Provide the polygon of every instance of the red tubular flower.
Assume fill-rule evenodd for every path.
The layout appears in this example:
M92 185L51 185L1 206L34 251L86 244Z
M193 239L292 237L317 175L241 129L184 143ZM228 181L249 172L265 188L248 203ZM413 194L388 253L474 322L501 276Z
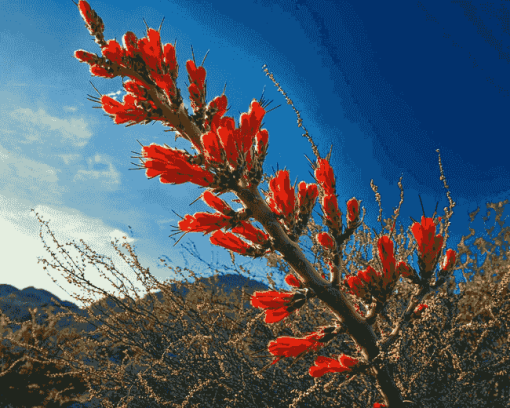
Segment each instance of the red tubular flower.
M381 277L379 273L375 271L375 269L370 266L368 266L366 270L358 272L357 276L368 285L371 286L376 286L377 282Z
M423 304L419 304L416 309L415 312L415 313L419 312L424 309L429 307L427 306L429 305Z
M215 97L209 104L208 107L208 111L211 111L213 109L217 109L217 110L210 124L210 130L215 133L220 123L221 119L227 110L227 97L224 95ZM206 129L208 125L209 127L209 122L206 120Z
M252 157L252 147L255 140L261 144L260 151L264 150L267 145L268 134L265 129L259 130L260 124L265 112L265 111L256 100L252 101L249 112L241 114L240 123L240 127L236 129L234 119L230 117L220 117L219 113L223 114L226 110L226 98L219 100L216 104L220 109L215 116L211 125L211 131L216 133L223 148L226 154L227 159L232 168L236 169L238 164L237 162L240 152L245 155L248 169L251 169Z
M130 122L138 123L147 119L147 113L143 109L136 106L136 97L130 94L126 94L123 98L123 103L118 102L112 98L106 95L103 95L100 100L102 105L103 110L114 117L114 123L119 124Z
M302 287L302 284L300 280L293 275L293 274L290 273L286 275L284 281L289 285L293 287L300 288Z
M383 404L379 403L375 403L373 406L373 408L387 408L387 406Z
M247 151L253 144L255 136L259 132L260 126L265 115L266 111L261 106L257 100L253 99L250 105L249 112L241 114L240 121L240 129L242 137L242 142L244 146L244 151Z
M362 298L366 297L367 293L367 289L364 284L359 277L355 276L351 276L346 279L348 285L356 297L357 296L358 298Z
M211 235L210 240L212 244L220 246L238 253L242 255L246 255L250 247L249 245L233 234L229 232L225 233L219 230Z
M84 50L76 50L74 54L75 58L76 58L81 62L82 62L90 64L94 64L98 61L99 57L96 54L90 53Z
M234 211L225 201L214 194L211 191L207 190L202 194L202 200L209 206L219 212L225 215L229 216L233 216Z
M213 181L213 175L199 166L190 164L187 160L188 155L184 151L176 149L163 147L153 143L149 146L142 147L142 155L148 159L143 165L147 168L146 175L149 178L153 178L159 175L161 183L179 184L190 182L205 187L209 187Z
M106 46L102 48L102 52L103 56L107 58L111 61L116 63L120 65L123 65L122 61L122 57L125 55L125 51L116 40L108 40Z
M313 332L305 337L301 338L288 337L286 336L277 338L276 341L269 342L268 351L272 354L279 357L271 364L275 364L283 357L298 357L301 353L313 350L317 351L317 350L325 345L325 341L327 341L325 328L321 327L318 332Z
M205 158L209 163L221 163L222 161L221 153L222 149L220 141L216 133L212 131L202 134L201 139L202 145L204 150Z
M162 72L161 64L163 60L163 53L160 35L159 31L149 28L147 31L147 36L142 38L138 42L138 48L143 59L150 72L158 73Z
M313 339L304 338L304 339L289 337L278 337L276 341L272 341L269 343L268 350L272 355L283 357L296 357L310 349L315 349L323 345ZM275 364L280 360L278 359L271 364Z
M192 60L188 60L186 64L186 66L188 73L190 81L191 82L196 84L200 91L202 91L204 87L206 75L206 71L204 67L202 66L201 66L197 68L194 61Z
M269 238L269 236L259 229L255 227L250 223L245 221L241 221L241 226L233 227L232 232L236 233L253 242L253 243L261 245L266 242Z
M194 111L196 111L202 107L201 96L201 92L197 85L193 83L188 87L189 95L190 93L190 98L191 106Z
M299 207L308 207L311 206L312 208L315 201L318 196L318 192L317 185L313 183L309 184L303 181L298 184L298 201Z
M250 302L253 307L267 309L264 322L269 323L275 323L280 321L291 314L288 310L289 305L294 295L293 293L282 293L274 291L267 291L263 292L256 292L250 297Z
M85 0L80 0L78 6L81 15L83 19L87 24L91 24L92 20L91 12L93 11L88 3L89 2L83 1Z
M414 315L412 317L416 319L419 319L422 315L424 309L428 308L428 305L424 304L419 304L414 311Z
M442 264L441 269L445 271L449 271L455 265L456 259L456 253L453 249L448 249L446 252L445 257Z
M190 100L192 108L195 112L199 109L202 108L205 100L205 90L204 86L205 82L206 72L205 68L201 66L197 68L193 60L188 60L186 64L190 84L188 88L190 95Z
M181 231L194 232L203 232L206 234L220 229L229 226L229 221L230 217L228 217L222 214L212 214L204 212L199 212L192 215L186 215L184 219L178 222L178 225Z
M163 60L166 65L168 70L171 74L173 79L177 78L178 72L178 66L176 58L176 54L174 46L168 43L164 45L163 54L164 57Z
M339 359L334 359L321 356L317 357L314 363L314 366L309 369L309 374L313 377L320 377L326 373L331 372L340 372L349 371L351 367L357 364L358 360L355 359L342 354Z
M379 256L383 265L383 289L393 284L397 279L395 262L394 253L393 243L388 236L382 236L378 241L378 246Z
M108 70L97 65L91 65L89 70L90 70L91 75L99 77L108 78L113 78L117 76L117 74L109 72ZM102 96L105 97L107 96Z
M79 0L78 7L81 15L86 24L86 26L89 31L91 35L102 34L104 31L104 25L102 20L90 6L85 0Z
M347 218L348 224L352 224L358 220L359 216L359 203L354 197L347 202L347 207L348 211Z
M411 228L412 228L412 232L418 244L419 257L425 265L425 272L430 272L434 268L437 257L441 249L443 242L443 237L439 234L434 236L436 229L433 219L422 216L421 223L414 222ZM441 221L441 217L439 217L439 221Z
M341 233L342 227L342 223L341 218L342 214L338 207L337 199L335 195L325 195L322 200L322 205L323 211L326 217L325 224L334 231L335 235Z
M146 93L147 95L147 90L144 83L143 83L137 79L132 79L134 80L129 80L123 83L123 86L126 91L127 92L133 94L136 98L137 100L142 101L147 100Z
M175 97L177 93L175 83L170 74L160 74L153 72L151 76L157 87L163 90L170 102L174 96Z
M295 191L290 184L289 170L279 170L273 178L269 182L269 192L270 190L269 206L274 213L284 215L287 225L291 228L292 218L294 216L295 200Z
M222 146L225 151L227 159L233 169L237 168L237 163L238 153L237 148L235 143L238 133L235 128L235 123L233 118L229 117L225 117L221 119L220 123L216 132L218 136Z
M253 158L251 156L251 149L256 139L257 134L263 143L265 138L266 140L267 133L261 133L260 126L266 111L261 106L257 100L253 99L250 105L249 112L241 114L239 122L238 137L237 143L240 150L246 154L248 166L248 169L251 169L251 163ZM267 146L267 140L265 144Z
M268 141L268 131L265 129L261 129L256 135L255 137L256 141L256 151L257 155L261 155L265 152L267 151Z
M318 159L317 164L315 171L315 177L318 182L324 191L326 195L335 195L335 179L333 170L329 162L325 159Z
M323 232L318 234L317 234L316 238L319 243L324 247L330 249L334 249L336 245L334 241L328 233Z
M131 58L133 58L140 53L140 51L138 47L138 40L136 36L133 32L128 31L123 37L123 44L126 51L126 55L130 57Z

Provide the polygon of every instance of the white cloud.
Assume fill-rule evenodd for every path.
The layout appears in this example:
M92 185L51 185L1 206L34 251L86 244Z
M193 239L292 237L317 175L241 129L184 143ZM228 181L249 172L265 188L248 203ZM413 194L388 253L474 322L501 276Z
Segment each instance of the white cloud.
M106 94L106 96L108 96L117 101L120 101L117 98L119 97L122 101L122 98L120 96L123 91L119 90L117 92L113 92L113 93Z
M81 182L94 181L95 186L100 185L106 189L112 190L120 186L120 174L116 169L107 156L97 154L92 158L87 158L87 161L89 170L78 170L72 181L75 182ZM108 170L94 170L93 168L95 164L102 164L108 166Z
M112 264L128 278L139 291L141 297L147 292L137 278L132 268L120 257L111 243L118 239L117 248L130 260L129 252L120 245L125 242L131 245L138 240L130 237L127 232L104 225L101 219L87 217L77 210L70 208L55 209L47 206L35 206L35 212L31 211L30 206L0 195L0 205L2 209L0 217L0 227L2 231L0 242L3 254L2 261L2 283L11 285L21 289L31 286L49 291L63 300L70 301L83 308L83 303L70 296L73 292L83 297L91 297L96 301L101 295L94 293L90 295L83 289L77 290L76 286L67 282L64 267L80 275L79 267L84 273L83 277L106 292L120 294L101 273L117 284L116 278L106 267L94 262L97 267L88 263L89 259L81 256L80 252L71 244L72 240L86 253L90 253L80 241L80 239L99 255L104 255L113 259L100 258L108 267ZM36 211L43 221L47 223L61 247L58 248L47 228L37 220ZM43 241L39 235L40 230L46 244L55 255L55 260L45 248ZM55 269L41 261L37 263L38 259L45 259L59 268ZM131 296L133 296L131 286L124 277L123 280ZM52 277L57 281L58 285L52 281ZM67 255L61 253L65 248Z
M82 155L80 154L67 154L65 155L59 155L59 157L61 157L65 164L68 165L81 159Z
M13 197L31 202L34 198L41 202L60 204L62 194L66 192L67 188L58 185L59 176L57 175L63 171L41 162L29 159L9 151L0 145L0 193L9 198Z
M47 128L60 134L62 138L77 147L82 147L86 145L93 134L87 128L86 122L81 118L77 119L73 118L67 119L62 119L49 115L45 110L40 108L36 113L29 108L19 108L10 112L9 116L25 131L24 136L30 140L25 141L19 140L22 144L36 141L45 142L50 138L54 137L53 134L46 132ZM43 129L45 132L38 132Z

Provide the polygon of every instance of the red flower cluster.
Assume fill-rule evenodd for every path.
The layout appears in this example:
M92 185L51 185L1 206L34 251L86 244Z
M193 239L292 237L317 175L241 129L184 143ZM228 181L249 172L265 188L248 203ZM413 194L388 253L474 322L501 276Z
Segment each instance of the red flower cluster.
M303 338L296 338L284 336L278 338L274 341L269 342L268 351L277 357L272 364L276 364L282 357L297 357L303 353L309 352L313 350L316 351L325 345L326 342L332 339L335 335L333 329L328 327L326 328L322 327L318 332L314 332ZM309 374L314 377L320 377L329 372L337 372L350 371L352 367L358 363L358 360L343 354L337 359L319 356L314 360L314 366L310 367Z
M328 372L337 372L350 371L351 367L355 366L359 361L346 355L342 354L338 359L334 359L322 356L317 357L314 363L314 366L309 369L309 374L313 377L319 377L323 375Z
M325 248L333 250L336 246L335 242L332 238L328 233L322 232L323 233L318 233L316 237L317 241Z
M298 236L310 216L318 194L317 184L308 184L303 181L299 183L297 197L296 199L295 186L290 185L290 175L288 170L280 170L269 180L269 191L265 192L266 200L272 212L277 215L279 222L287 233L292 236L295 232Z
M122 84L128 93L124 98L124 103L120 103L107 96L102 96L101 101L104 110L114 117L114 122L118 124L128 122L139 123L148 119L166 121L165 117L149 115L151 111L157 110L155 103L148 99L147 91L154 85L163 91L170 102L175 101L177 97L176 82L178 71L175 49L172 44L166 44L162 46L159 32L153 29L147 29L147 36L138 40L134 33L128 31L123 37L123 47L115 40L109 40L102 45L101 50L104 58L100 58L94 54L81 50L75 52L76 58L91 65L90 70L92 75L109 78L115 77L124 73L133 79ZM139 64L141 59L145 65ZM86 2L80 1L80 5Z
M293 302L297 299L297 294L293 293L282 293L275 291L268 291L264 292L255 292L251 297L250 303L254 307L266 309L265 318L265 323L275 323L280 321L291 314L295 310Z
M149 179L160 175L160 183L181 184L187 182L192 182L203 187L207 187L212 184L214 179L212 174L198 165L194 165L190 163L191 156L185 151L168 147L164 147L152 143L151 146L142 146L142 156L148 159L143 163L146 169L146 175Z
M379 257L382 263L383 269L382 273L378 272L372 267L368 266L366 270L358 272L357 276L349 276L344 282L351 288L351 293L369 303L373 295L383 300L388 293L390 293L397 280L398 276L394 255L393 243L388 236L381 236L378 241L378 251Z
M240 123L240 127L236 129L234 119L230 117L226 117L214 120L211 126L211 131L202 135L201 139L206 160L209 164L221 163L228 162L233 169L237 169L239 165L240 154L244 156L249 171L253 165L253 156L262 157L266 154L268 142L268 133L266 129L260 129L261 123L266 111L254 98L251 103L249 112L241 114Z
M388 236L382 236L378 241L378 252L383 268L382 273L377 272L369 265L366 270L358 272L357 276L351 276L344 281L350 288L352 293L359 298L369 302L372 296L378 297L382 302L390 294L399 277L409 278L415 275L415 271L411 269L407 263L403 262L396 263L394 255L393 243ZM435 228L432 218L422 217L421 224L415 222L412 226L412 231L418 243L419 251L419 262L426 267L422 269L422 273L427 274L433 269L437 262L443 239L441 235L434 236ZM456 252L450 249L446 253L445 259L443 263L442 270L447 271L451 269L455 263L456 257Z
M86 28L89 30L90 34L96 37L96 43L100 44L104 42L103 31L104 33L104 25L101 18L97 15L95 11L91 9L90 5L85 1L80 1L78 5L79 11L85 23Z
M203 122L204 132L199 139L190 139L194 147L205 159L205 170L195 164L203 161L175 149L149 146L144 147L145 167L153 170L146 172L149 178L161 174L162 182L179 184L189 181L202 186L209 186L213 184L214 177L209 168L228 164L235 170L245 162L247 173L254 167L254 159L257 158L257 165L261 166L267 152L268 131L259 128L266 111L256 100L252 101L249 112L241 115L239 128L236 128L233 118L222 116L226 113L227 99L225 95L214 98L205 110L206 87L205 83L206 71L204 67L196 67L194 61L188 59L186 66L188 73L190 98L192 107L195 113L200 112ZM127 92L121 103L106 95L102 95L99 101L104 111L110 115L116 124L129 123L129 125L159 120L183 132L180 120L173 124L163 112L168 106L173 113L177 112L182 103L182 99L176 85L178 70L175 49L172 44L162 45L159 31L148 28L146 37L138 39L134 33L128 31L123 37L123 47L115 40L98 40L103 57L81 50L75 51L75 57L82 62L89 63L92 75L109 78L120 75L131 77L122 85ZM79 9L91 34L95 36L102 35L104 28L101 20L86 1L80 0ZM150 163L159 160L158 164Z
M241 254L246 255L251 254L253 244L262 246L266 244L269 236L259 229L253 226L250 222L244 221L237 221L236 217L240 214L234 210L223 200L211 192L207 190L203 193L202 198L206 204L215 209L217 213L198 212L193 215L186 215L184 219L178 222L178 226L181 231L190 232L203 232L207 234L215 230L210 239L210 242ZM219 230L223 228L232 228L232 232L237 234L252 242L251 246L232 233L226 233Z
M250 301L252 306L265 309L265 323L273 323L281 321L288 316L295 310L299 310L299 308L303 306L306 300L306 296L301 292L282 293L273 291L268 291L264 292L255 292L251 297ZM287 274L284 281L289 285L293 287L302 289L304 286L302 282L292 274ZM323 273L322 277L325 277Z
M438 257L440 253L443 242L443 237L439 234L434 236L436 228L432 218L427 218L423 215L422 218L421 223L414 222L411 228L414 236L418 243L419 260L421 261L424 266L424 273L430 273L437 263ZM439 217L439 221L441 221L441 217Z
M273 291L268 291L264 292L255 292L251 297L251 306L265 309L265 323L275 323L281 321L293 312L303 306L306 301L306 295L300 292L288 293L284 293ZM303 338L283 337L276 338L276 341L269 342L268 351L272 354L279 357L271 364L277 363L282 357L297 357L302 353L316 350L335 337L334 327L322 327L318 332L314 332ZM317 357L315 361L314 366L310 367L309 374L314 377L319 377L328 372L338 372L347 371L359 361L342 354L339 359L334 359L321 356ZM284 281L291 286L298 288L302 288L304 284L291 274L287 274Z
M303 181L298 184L298 197L299 213L306 213L310 214L312 209L315 204L316 199L319 193L318 192L317 185L312 183L308 184Z

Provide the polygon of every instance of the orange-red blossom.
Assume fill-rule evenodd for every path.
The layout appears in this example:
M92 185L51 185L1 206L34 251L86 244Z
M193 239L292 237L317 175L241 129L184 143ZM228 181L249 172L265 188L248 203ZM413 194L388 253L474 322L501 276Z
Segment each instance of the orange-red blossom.
M367 299L372 294L379 294L382 300L389 294L400 276L405 278L410 277L413 273L407 263L403 262L396 264L393 249L393 243L388 236L382 236L378 241L378 245L379 257L382 263L383 269L382 273L378 272L369 265L366 270L358 272L357 276L352 276L346 279L346 282L356 296L363 299ZM415 222L412 226L412 231L418 243L419 251L419 261L426 267L422 272L426 274L430 272L434 265L440 251L442 243L443 237L439 234L434 237L435 227L432 218L422 217L421 223ZM448 271L454 266L456 259L456 252L448 248L441 269L444 272Z

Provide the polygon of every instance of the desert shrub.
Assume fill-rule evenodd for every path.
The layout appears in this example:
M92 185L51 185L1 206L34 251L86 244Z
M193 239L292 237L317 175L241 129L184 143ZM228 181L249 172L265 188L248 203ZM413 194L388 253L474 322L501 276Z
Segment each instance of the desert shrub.
M43 347L48 355L54 357L62 357L63 353L55 345L64 345L68 340L76 338L77 334L70 334L67 329L58 331L55 327L57 320L55 315L51 314L54 307L50 306L48 320L43 324L38 324L36 317L37 309L30 309L31 321L24 322L19 330L14 333L10 326L11 322L7 316L0 314L0 332L3 339L0 343L0 381L1 385L0 400L0 406L7 407L14 402L14 407L56 407L69 402L83 402L83 394L88 389L84 381L78 376L74 376L71 371L66 365L59 361L50 362L37 360L40 354L37 350L30 347L14 346L21 343L36 346Z
M92 318L74 315L75 320L94 324L96 331L78 336L67 333L66 342L56 345L57 353L46 344L42 347L17 334L11 341L39 354L27 353L25 360L35 359L59 365L56 371L62 374L60 367L68 366L87 387L86 397L91 401L101 401L104 407L139 406L270 406L368 406L377 400L375 381L370 375L331 375L315 379L307 375L316 355L344 354L355 355L355 346L347 335L341 334L318 353L309 354L303 358L271 365L272 357L267 351L268 342L280 336L302 336L323 325L330 325L332 316L317 298L310 299L300 312L279 323L266 325L261 310L245 307L250 295L244 288L228 295L214 285L215 274L207 291L199 278L191 285L179 268L168 267L183 277L183 281L173 280L178 289L188 288L184 297L166 282L160 283L142 267L140 277L148 291L144 298L126 296L117 298L96 287L74 271L64 267L69 279L102 293L103 297L86 308ZM498 269L487 269L482 280L492 282L486 286L476 281L463 285L459 295L453 295L453 278L437 294L431 293L424 301L429 305L421 319L416 319L386 353L389 365L404 395L426 407L483 406L508 406L508 373L505 368L508 363L508 270L500 256L493 259ZM397 286L398 293L377 319L373 326L387 335L403 310L413 287L402 279ZM366 244L357 248L353 245L346 257L346 270L352 273L368 264L375 265L376 260L364 261L362 252L374 241L365 228L354 238ZM477 286L489 293L492 300L485 314L473 314L469 305L484 298ZM273 258L267 261L285 272L286 266ZM133 266L139 265L131 247L125 244L134 260ZM458 248L468 254L470 250L462 243ZM158 295L148 292L155 288L161 289ZM273 287L272 274L267 273L268 280ZM52 399L48 384L46 398ZM495 272L499 279L494 279L488 271ZM192 271L184 269L190 276L197 277ZM243 273L250 275L250 271L240 267ZM321 261L316 261L316 268L321 269ZM396 241L404 238L402 230ZM111 269L116 278L121 273ZM68 354L63 361L64 346ZM56 373L46 374L48 380Z

